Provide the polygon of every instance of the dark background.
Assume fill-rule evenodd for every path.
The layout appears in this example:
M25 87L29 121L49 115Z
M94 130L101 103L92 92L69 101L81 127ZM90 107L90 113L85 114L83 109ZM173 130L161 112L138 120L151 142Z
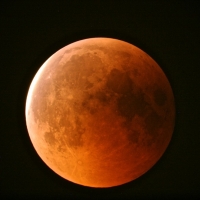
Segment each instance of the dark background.
M77 1L0 1L0 47L1 51L0 64L0 93L0 184L0 196L6 197L21 198L35 197L48 199L56 197L70 199L80 198L127 199L149 199L157 197L168 198L200 197L200 160L199 111L200 93L199 89L200 39L200 9L198 1L96 1ZM156 60L166 74L171 84L174 93L176 104L176 122L173 137L164 155L151 170L141 177L134 181L121 186L104 189L98 189L80 186L67 181L57 175L46 166L36 153L29 138L25 121L25 102L29 86L35 74L41 65L55 52L66 45L73 42L90 37L111 37L127 41L137 46L149 54L152 58Z

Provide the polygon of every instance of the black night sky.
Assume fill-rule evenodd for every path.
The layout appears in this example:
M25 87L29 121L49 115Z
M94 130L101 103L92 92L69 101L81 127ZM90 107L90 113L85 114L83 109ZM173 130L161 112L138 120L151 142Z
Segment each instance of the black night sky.
M200 95L199 89L200 37L200 4L196 1L116 1L89 1L85 0L79 1L33 1L0 1L0 45L1 51L0 108L0 121L1 125L0 134L0 197L21 198L29 198L33 197L49 199L61 198L68 199L129 199L182 198L196 197L200 196L200 131L199 127ZM151 170L141 177L134 181L121 186L104 189L95 189L74 184L60 177L47 167L39 157L33 147L29 138L25 121L25 102L29 86L35 74L41 65L56 51L70 43L90 37L108 37L120 39L134 44L149 54L161 67L169 79L174 93L176 105L176 122L173 136L171 142L163 156Z

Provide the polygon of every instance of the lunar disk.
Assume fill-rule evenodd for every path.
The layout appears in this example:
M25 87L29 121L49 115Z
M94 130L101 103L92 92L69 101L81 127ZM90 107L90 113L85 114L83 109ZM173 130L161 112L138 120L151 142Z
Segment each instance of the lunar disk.
M165 75L157 63L147 54L135 46L126 42L115 39L105 38L92 38L79 41L64 47L51 56L41 67L36 74L30 86L26 102L26 123L31 141L36 151L47 166L60 176L72 182L82 185L92 187L110 187L120 185L131 181L139 177L149 170L159 159L163 154L167 147L171 139L174 127L175 115L174 99L171 87Z

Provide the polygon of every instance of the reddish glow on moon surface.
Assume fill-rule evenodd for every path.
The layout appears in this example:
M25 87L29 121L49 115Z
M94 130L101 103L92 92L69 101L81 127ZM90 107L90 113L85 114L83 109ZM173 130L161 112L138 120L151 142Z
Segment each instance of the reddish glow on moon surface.
M47 166L60 176L72 182L82 185L92 187L111 187L120 185L131 181L139 177L149 170L159 159L163 154L167 147L171 139L174 127L175 119L175 112L174 99L171 87L165 75L159 66L151 57L141 50L133 45L126 42L115 39L105 38L92 38L79 41L71 44L61 49L51 56L39 69L32 82L29 89L26 102L26 123L31 141L36 151Z

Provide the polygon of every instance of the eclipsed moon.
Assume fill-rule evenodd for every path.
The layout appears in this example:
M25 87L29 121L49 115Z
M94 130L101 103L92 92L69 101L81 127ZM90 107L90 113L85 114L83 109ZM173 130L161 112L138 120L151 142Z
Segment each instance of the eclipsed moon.
M110 187L120 185L131 181L139 177L149 170L159 159L163 154L167 147L171 139L174 127L175 117L175 110L173 93L170 85L165 75L157 63L148 55L143 51L133 45L126 42L115 39L105 38L92 38L79 41L64 47L51 56L41 67L35 76L29 89L26 104L26 121L29 135L32 143L36 151L47 166L60 176L70 181L81 185L93 187Z

